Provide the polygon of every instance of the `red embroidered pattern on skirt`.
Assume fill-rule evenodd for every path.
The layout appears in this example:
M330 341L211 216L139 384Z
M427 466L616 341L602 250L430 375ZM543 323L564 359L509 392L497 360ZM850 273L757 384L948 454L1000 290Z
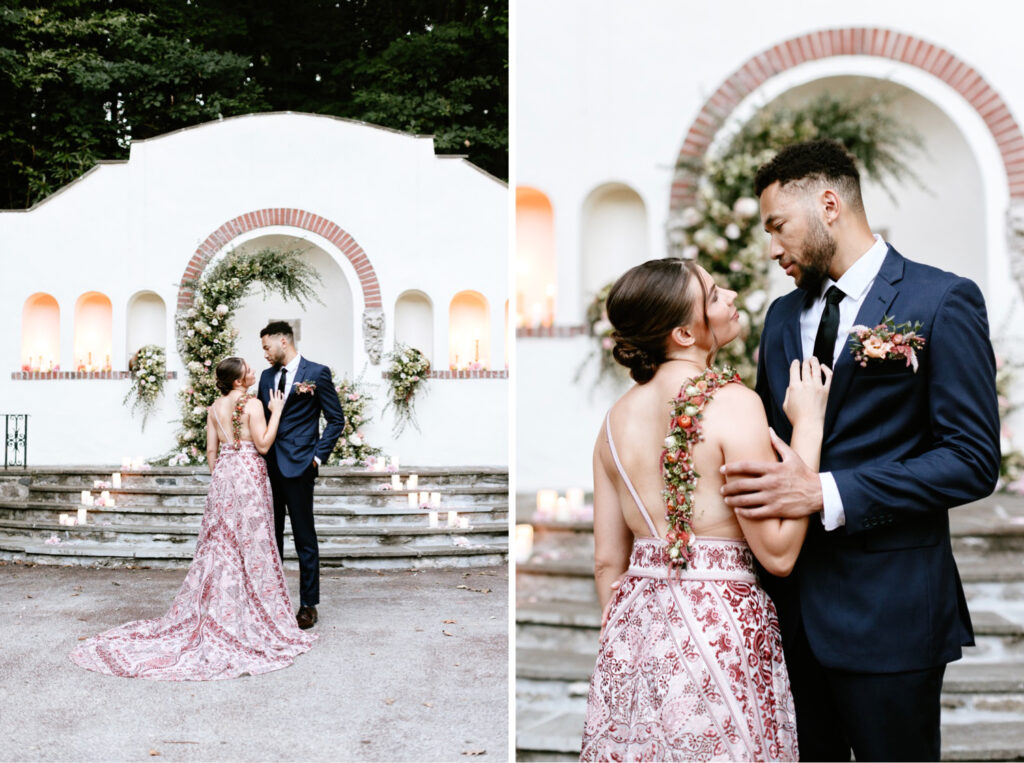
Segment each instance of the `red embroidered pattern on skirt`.
M117 676L179 681L224 679L268 672L291 665L296 656L309 650L317 636L298 629L276 545L271 493L265 462L251 442L242 442L239 448L223 447L214 468L193 560L184 581L168 612L160 618L127 623L84 641L69 656L83 668Z
M743 540L694 538L694 559L689 569L668 571L664 541L637 539L632 553L631 570L614 596L590 687L581 760L702 760L769 761L798 759L795 716L776 615L772 602L756 582L751 551Z

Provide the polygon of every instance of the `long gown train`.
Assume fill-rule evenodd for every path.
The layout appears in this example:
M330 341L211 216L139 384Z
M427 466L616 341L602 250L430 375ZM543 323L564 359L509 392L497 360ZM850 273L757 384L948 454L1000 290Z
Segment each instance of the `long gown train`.
M298 629L276 544L270 486L265 463L251 442L242 442L237 446L223 446L214 467L193 561L169 611L161 618L130 622L83 641L69 657L82 668L118 676L177 681L225 679L268 672L291 665L296 656L309 650L317 637Z

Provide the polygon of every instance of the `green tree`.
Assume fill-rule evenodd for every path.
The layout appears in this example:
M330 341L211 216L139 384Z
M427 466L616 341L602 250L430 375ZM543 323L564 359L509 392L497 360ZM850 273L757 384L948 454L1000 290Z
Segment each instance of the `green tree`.
M467 0L250 0L54 0L44 3L9 0L0 12L0 167L4 208L29 206L84 173L101 159L125 159L131 142L219 118L252 112L292 110L358 119L414 133L435 135L438 152L467 154L470 160L498 177L507 178L508 106L507 63L507 0L490 4Z

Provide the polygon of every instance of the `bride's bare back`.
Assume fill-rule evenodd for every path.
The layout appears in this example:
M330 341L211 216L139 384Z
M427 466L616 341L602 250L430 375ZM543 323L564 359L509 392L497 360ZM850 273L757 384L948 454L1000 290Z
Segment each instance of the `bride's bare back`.
M650 382L634 387L615 403L609 414L612 438L621 464L653 521L658 537L663 537L668 529L662 493L664 485L661 467L661 457L672 411L672 402L681 388L693 378L693 369L687 364L670 363L663 366ZM694 447L692 452L696 471L700 477L694 496L694 516L691 525L696 535L705 537L742 538L743 532L733 510L724 504L720 492L723 481L719 468L725 463L725 445L729 438L742 438L749 441L762 441L764 452L770 452L767 420L762 411L759 421L746 414L741 422L736 413L748 414L751 401L760 409L760 402L752 392L739 384L730 384L717 391L713 400L707 404L702 424L705 440ZM604 473L614 486L625 523L635 537L650 536L650 530L615 465L605 429L601 429L595 454Z

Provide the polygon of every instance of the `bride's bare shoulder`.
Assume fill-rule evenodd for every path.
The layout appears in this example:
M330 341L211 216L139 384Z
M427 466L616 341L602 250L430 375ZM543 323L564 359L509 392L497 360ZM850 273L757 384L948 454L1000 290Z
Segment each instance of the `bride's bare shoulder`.
M749 431L749 427L762 422L767 426L767 419L762 402L758 394L741 383L730 383L716 391L713 403L706 408L705 417L708 423L714 423L722 433Z

